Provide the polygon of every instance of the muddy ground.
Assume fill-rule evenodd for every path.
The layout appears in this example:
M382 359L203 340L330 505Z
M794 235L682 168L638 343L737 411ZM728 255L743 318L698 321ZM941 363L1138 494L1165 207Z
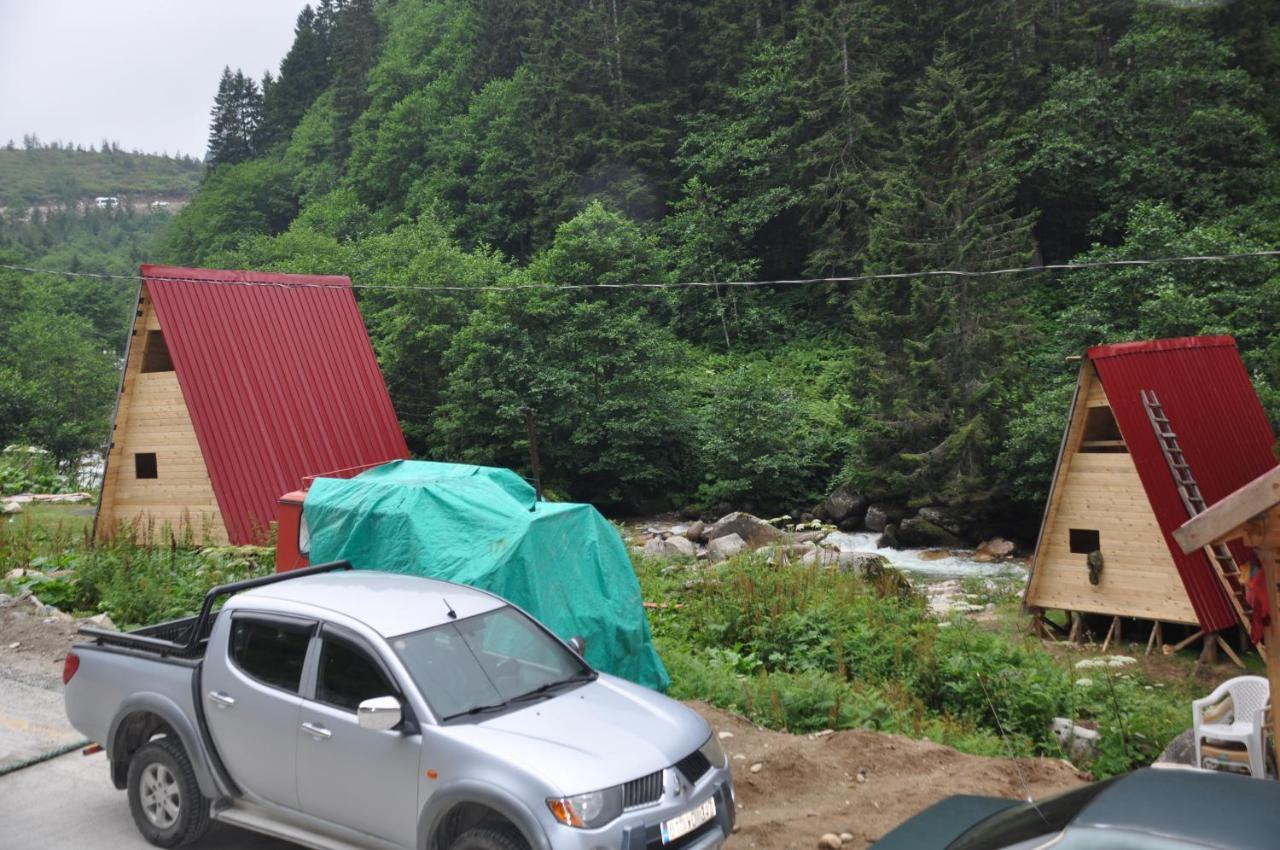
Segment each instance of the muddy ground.
M861 850L898 824L944 796L961 793L1010 797L1043 796L1081 784L1086 778L1064 761L1045 759L1008 760L970 756L931 742L864 731L848 731L806 736L761 729L740 717L700 703L691 703L716 729L731 760L739 805L737 832L729 844L730 848L783 850L815 847L822 834L848 832L855 837L844 846ZM37 616L25 606L0 607L0 680L21 681L50 690L59 690L62 661L75 635L76 623Z

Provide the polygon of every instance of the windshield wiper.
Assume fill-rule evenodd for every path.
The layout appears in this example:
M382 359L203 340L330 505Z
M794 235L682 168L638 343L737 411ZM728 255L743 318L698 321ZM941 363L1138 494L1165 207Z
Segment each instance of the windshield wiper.
M475 715L503 709L517 703L529 701L534 699L552 696L551 690L564 685L595 681L599 674L593 671L588 673L575 675L567 678L546 683L533 689L497 703L478 706L456 713L442 717L441 721L448 721L459 717Z
M532 690L513 697L510 701L523 701L527 699L548 694L553 689L565 685L594 681L599 675L593 671L588 673L579 674L562 679L546 683Z

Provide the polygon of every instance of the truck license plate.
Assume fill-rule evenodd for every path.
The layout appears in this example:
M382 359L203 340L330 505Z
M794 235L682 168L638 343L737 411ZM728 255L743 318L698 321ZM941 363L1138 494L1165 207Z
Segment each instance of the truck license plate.
M716 815L716 800L714 796L709 798L696 808L676 817L663 822L660 827L663 844L669 843L691 832L708 821Z

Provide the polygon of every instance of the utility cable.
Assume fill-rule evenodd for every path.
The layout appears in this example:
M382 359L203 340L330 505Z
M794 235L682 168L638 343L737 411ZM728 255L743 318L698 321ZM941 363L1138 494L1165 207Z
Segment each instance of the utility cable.
M1188 255L1059 263L984 270L933 270L822 277L740 281L699 281L563 284L539 282L506 285L446 286L350 283L352 289L449 294L488 292L498 293L537 290L553 291L646 289L663 290L694 288L751 288L775 286L800 286L910 280L933 278L978 278L1063 271L1151 266L1173 264L1224 262L1244 259L1280 257L1279 249L1211 255ZM50 274L64 277L138 282L143 281L169 282L202 285L248 286L290 289L325 289L344 284L256 279L232 280L217 280L204 277L155 276L52 270L0 263L0 269L35 274Z

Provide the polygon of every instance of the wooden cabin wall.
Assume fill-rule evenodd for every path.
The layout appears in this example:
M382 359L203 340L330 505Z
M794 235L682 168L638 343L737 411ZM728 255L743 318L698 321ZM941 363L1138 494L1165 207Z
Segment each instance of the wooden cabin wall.
M195 542L226 543L228 538L208 473L175 371L141 372L148 331L160 329L158 318L144 288L131 342L107 466L97 527L99 538L111 535L120 521L138 522L140 529L148 529L153 536L167 535L166 528L181 537L189 531ZM157 478L144 480L136 477L135 457L139 453L155 453Z
M1030 607L1098 613L1171 622L1196 623L1194 611L1160 530L1131 456L1126 452L1081 452L1088 412L1092 408L1110 408L1103 387L1090 363L1082 367L1076 402L1046 512L1044 527L1033 562L1026 601ZM1090 584L1086 553L1071 552L1069 537L1072 529L1098 531L1104 564L1099 585Z

